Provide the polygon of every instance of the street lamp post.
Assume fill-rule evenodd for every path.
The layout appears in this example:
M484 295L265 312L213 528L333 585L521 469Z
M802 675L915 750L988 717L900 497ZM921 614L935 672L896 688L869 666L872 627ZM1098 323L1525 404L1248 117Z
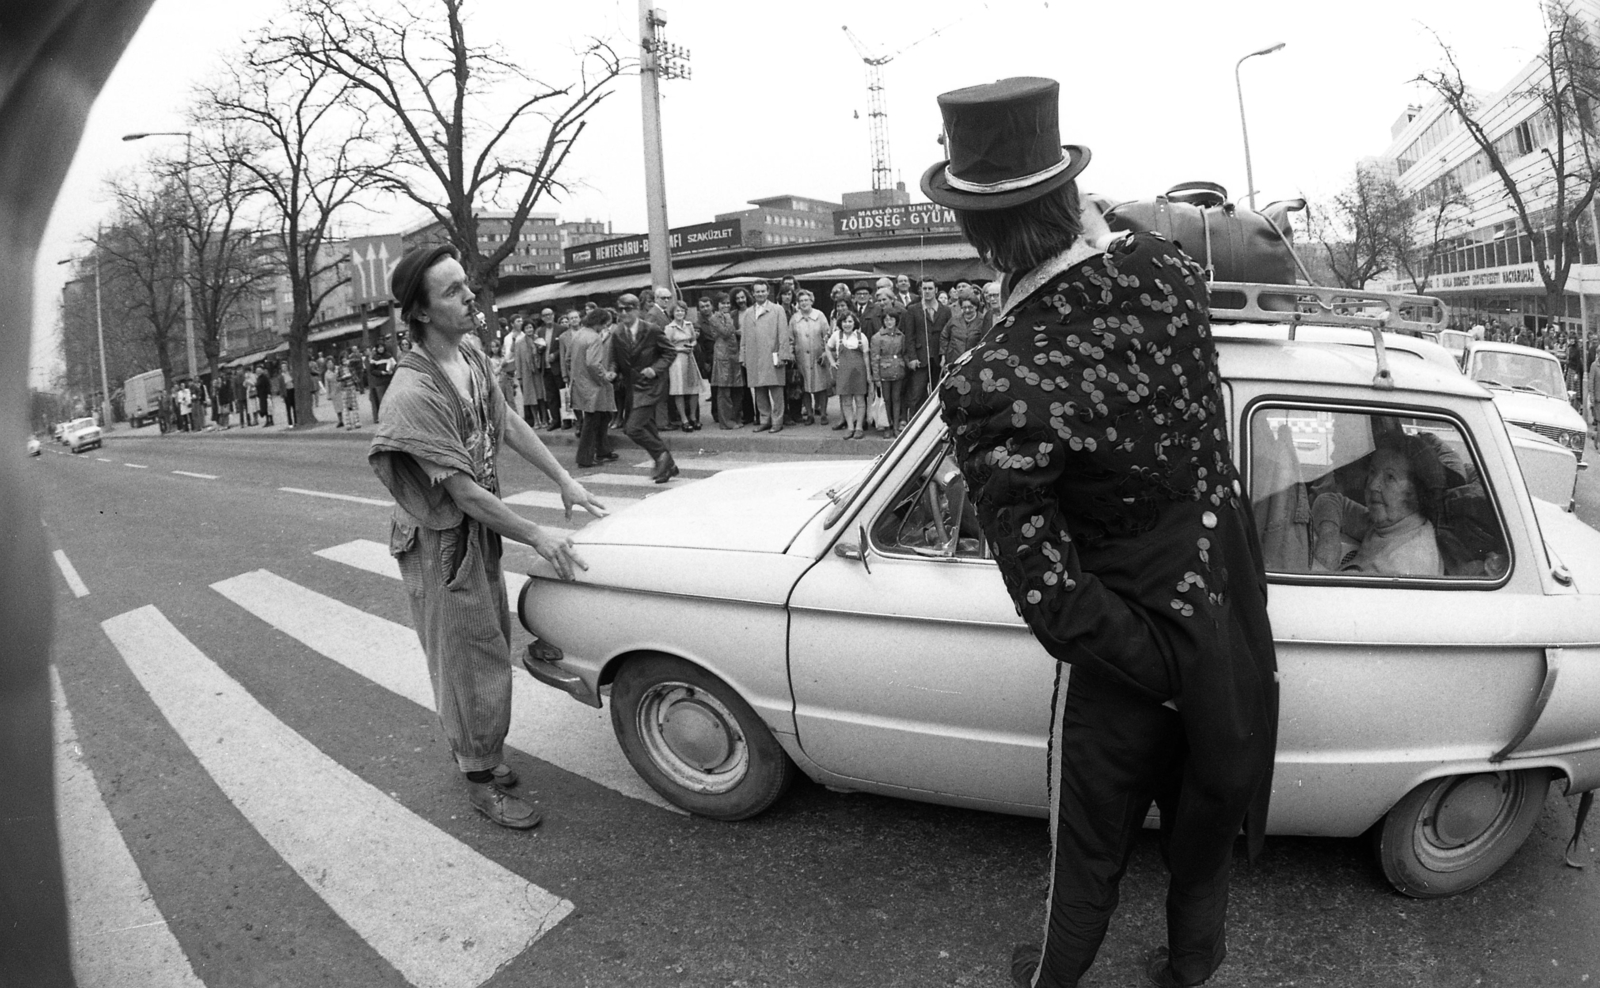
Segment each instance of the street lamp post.
M103 312L101 291L100 232L98 226L93 257L94 263L95 300L97 337L102 385L102 400L101 407L104 428L109 432L112 422L112 415L103 327ZM69 263L77 258L68 258L56 263L61 264Z
M185 277L184 296L184 309L186 348L188 375L191 380L198 380L196 346L192 315L192 288L188 283L188 278L192 277L191 242L186 231L183 241L183 261ZM184 192L186 209L192 202L190 175L192 164L192 130L164 132L139 132L123 135L122 141L133 141L155 136L183 136L185 140Z
M1251 211L1256 210L1255 188L1252 169L1240 73L1241 64L1249 58L1273 53L1285 47L1285 43L1280 43L1248 54L1239 59L1235 68L1236 90L1238 97L1247 179L1247 195Z
M688 50L668 43L662 38L660 29L666 25L666 11L652 6L652 0L639 0L641 47L640 69L647 206L647 226L652 286L664 286L676 290L671 275L670 250L663 162L663 146L660 113L659 82L664 79L686 79L691 77Z

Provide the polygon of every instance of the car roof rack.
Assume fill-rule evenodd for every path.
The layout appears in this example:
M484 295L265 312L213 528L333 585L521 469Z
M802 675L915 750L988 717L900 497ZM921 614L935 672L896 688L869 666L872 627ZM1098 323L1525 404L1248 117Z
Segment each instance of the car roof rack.
M1236 282L1213 282L1209 285L1211 320L1286 324L1291 342L1299 325L1342 326L1368 330L1373 336L1377 367L1372 386L1386 391L1394 388L1382 336L1385 331L1420 337L1425 333L1436 333L1445 327L1445 307L1439 299L1427 296L1317 286L1305 284L1288 285Z

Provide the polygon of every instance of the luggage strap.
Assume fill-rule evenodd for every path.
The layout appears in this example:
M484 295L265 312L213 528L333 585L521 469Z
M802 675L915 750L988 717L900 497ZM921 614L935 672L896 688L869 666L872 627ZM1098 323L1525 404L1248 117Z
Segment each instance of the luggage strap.
M1582 792L1577 810L1573 835L1567 846L1565 854L1565 863L1570 867L1581 869L1586 867L1585 863L1576 860L1574 856L1577 852L1580 844L1582 832L1588 815L1592 807L1595 794L1594 790Z

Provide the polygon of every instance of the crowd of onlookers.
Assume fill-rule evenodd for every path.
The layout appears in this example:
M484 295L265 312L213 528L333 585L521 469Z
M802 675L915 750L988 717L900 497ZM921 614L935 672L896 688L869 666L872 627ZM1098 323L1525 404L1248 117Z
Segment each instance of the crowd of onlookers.
M1578 334L1563 326L1533 329L1524 324L1513 325L1496 318L1477 318L1466 316L1453 319L1448 328L1466 333L1474 339L1514 344L1544 350L1560 358L1564 369L1569 390L1581 393L1586 370L1594 365L1600 348L1593 336L1586 344Z
M269 358L247 366L223 369L209 380L181 377L168 389L157 394L156 420L161 433L267 426L296 424L296 388L287 359ZM376 422L383 395L398 363L385 347L369 347L365 351L353 345L343 349L319 350L307 364L314 392L314 407L324 401L330 402L339 428L354 429L361 425L363 403L370 407L370 421ZM403 332L399 344L405 345Z
M791 278L698 292L691 304L661 287L619 297L609 308L592 299L559 313L552 308L502 318L495 358L506 397L536 429L576 428L583 416L605 414L609 427L616 428L628 417L630 394L612 343L632 336L636 320L661 330L675 354L667 370L669 398L658 414L661 429L699 430L704 411L718 428L779 432L785 427L824 425L858 439L870 426L885 436L895 434L938 381L944 366L962 353L988 329L999 306L999 285L960 282L948 287L904 276L834 284L824 300Z

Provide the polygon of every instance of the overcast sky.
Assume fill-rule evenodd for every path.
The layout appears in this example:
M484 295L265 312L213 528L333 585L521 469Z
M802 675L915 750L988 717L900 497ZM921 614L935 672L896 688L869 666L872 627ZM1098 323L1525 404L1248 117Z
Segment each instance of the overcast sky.
M693 79L664 83L663 113L670 222L675 226L707 221L756 197L790 193L828 199L871 186L863 65L840 26L848 24L871 49L892 53L948 23L954 25L904 52L885 68L893 166L917 200L920 173L939 157L937 93L1010 75L1044 75L1063 83L1062 139L1094 150L1081 187L1116 199L1145 198L1191 178L1219 181L1242 201L1246 188L1233 65L1241 55L1283 41L1286 49L1244 63L1242 75L1259 201L1298 196L1325 197L1346 182L1358 159L1384 151L1390 125L1406 105L1426 98L1409 79L1439 62L1436 34L1454 47L1471 84L1493 91L1531 57L1543 32L1535 0L1465 3L1460 0L1350 0L1332 5L1240 0L1084 4L1050 0L824 0L787 4L742 0L667 0L667 39L692 50ZM55 363L63 265L109 211L102 188L108 173L138 167L159 141L123 142L126 131L182 130L190 87L281 8L269 0L158 0L98 99L47 231L36 277L34 379ZM498 41L539 79L558 83L570 76L572 47L588 35L604 35L625 48L637 42L637 0L584 0L580 3L473 0L468 38ZM565 201L538 205L567 219L597 218L628 232L644 230L639 86L630 76L598 111L568 163L565 178L581 183ZM389 214L347 216L351 234L393 232L421 215L398 206Z

